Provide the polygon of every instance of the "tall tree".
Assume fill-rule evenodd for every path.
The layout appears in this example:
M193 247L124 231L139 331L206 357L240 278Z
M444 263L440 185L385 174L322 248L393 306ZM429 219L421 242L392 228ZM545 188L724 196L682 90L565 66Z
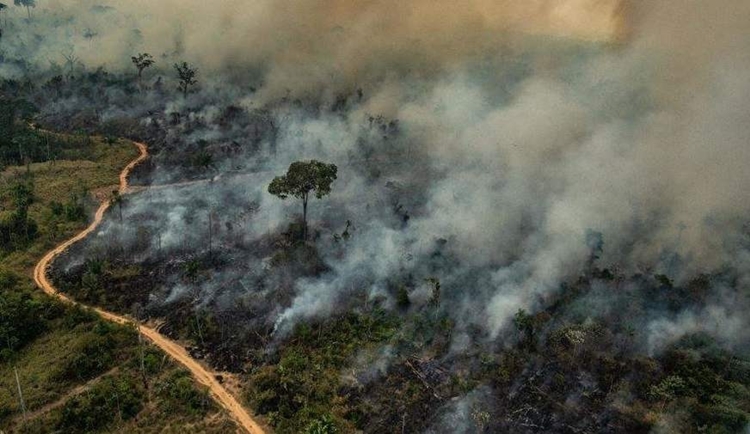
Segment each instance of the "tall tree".
M34 203L33 182L33 178L28 177L25 181L20 181L13 185L11 189L12 198L16 209L12 219L15 227L17 231L16 235L19 235L21 230L24 235L24 239L27 243L31 239L32 233L36 233L36 227L29 218L28 213L29 207Z
M314 160L303 162L295 162L291 164L286 175L277 177L271 182L268 188L269 193L283 199L291 196L302 200L303 206L303 239L307 240L307 214L308 200L311 193L320 200L331 192L331 186L333 181L337 179L337 166L333 164L328 164Z
M10 144L15 134L17 114L17 108L15 102L9 98L0 97L0 145L5 144Z
M29 20L30 18L31 20L31 14L30 9L36 6L36 0L14 0L14 5L18 6L22 6L26 7Z
M81 61L73 52L72 47L68 53L62 53L63 58L65 59L65 63L66 67L69 71L69 73L71 76L74 72L76 65Z
M16 209L20 209L27 210L34 202L34 197L32 180L27 181L20 181L14 184L11 188L11 193L14 205L15 205Z
M119 219L122 224L122 220L123 222L122 207L124 202L124 198L123 197L118 190L113 190L111 196L110 203L118 207L119 215Z
M0 3L0 16L2 16L2 13L5 12L7 13L7 5L3 3ZM2 29L0 29L0 38L2 38ZM6 18L6 25L7 23L7 16Z
M179 90L184 94L182 95L186 97L190 86L197 84L197 79L195 78L197 74L197 70L189 65L186 61L181 64L175 64L174 66L178 74L179 80Z
M143 71L148 68L152 66L155 62L152 56L148 53L140 53L136 56L131 57L131 59L136 68L138 72L137 74L139 83L141 82L142 76Z

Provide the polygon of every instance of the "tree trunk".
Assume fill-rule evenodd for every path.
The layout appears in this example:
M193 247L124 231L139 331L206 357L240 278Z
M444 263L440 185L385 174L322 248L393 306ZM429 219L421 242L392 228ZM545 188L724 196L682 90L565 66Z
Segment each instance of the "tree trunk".
M212 231L213 221L212 217L212 213L209 209L209 231L208 244L209 256L211 256L212 252L212 238L213 236Z
M28 5L26 5L27 12L28 16L28 19L31 20L30 6Z
M142 336L139 329L138 332L138 341L140 356L140 366L143 384L144 384L144 388L150 392L149 388L148 379L145 370L144 352L143 347Z
M303 198L303 241L307 241L307 213L308 197L306 194Z
M195 320L200 340L203 348L206 348L205 342L203 336L202 330L199 319L198 313L199 312L195 311Z
M27 416L26 413L26 408L22 390L19 377L18 372L16 367L14 367L14 371L17 388L19 399L20 406L22 410L24 421L25 421Z

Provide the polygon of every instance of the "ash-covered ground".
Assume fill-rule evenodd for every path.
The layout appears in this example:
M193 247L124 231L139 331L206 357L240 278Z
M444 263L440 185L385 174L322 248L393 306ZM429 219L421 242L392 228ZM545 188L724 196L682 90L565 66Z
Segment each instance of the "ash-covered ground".
M739 0L687 7L681 2L495 2L476 1L451 14L427 1L401 6L385 0L358 7L334 1L290 7L264 1L245 10L232 1L209 7L195 4L183 14L152 5L66 8L40 4L35 18L14 21L4 38L3 94L32 102L40 109L35 121L48 128L127 137L148 142L153 157L134 172L133 184L144 187L113 207L100 230L56 263L56 282L78 299L162 323L164 333L192 342L194 354L219 368L242 374L249 403L282 433L332 426L349 432L743 432L750 406L747 357L748 207L741 199L748 185L749 38L745 29L750 10ZM268 194L268 184L294 162L314 159L339 168L330 196L309 202L309 239L302 240L302 203ZM186 61L197 69L199 82L180 93L172 63ZM151 51L157 63L138 78L126 54ZM43 54L65 52L66 64L42 65ZM89 37L77 34L64 18L89 26ZM108 34L102 23L116 16L122 28ZM67 32L69 51L50 36ZM199 10L207 16L202 30L192 18ZM106 50L100 59L85 49L87 44Z

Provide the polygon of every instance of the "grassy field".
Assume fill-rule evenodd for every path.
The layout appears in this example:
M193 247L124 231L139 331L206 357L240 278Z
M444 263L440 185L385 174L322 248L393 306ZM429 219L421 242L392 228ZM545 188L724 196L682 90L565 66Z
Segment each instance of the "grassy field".
M106 323L90 312L64 305L45 295L36 288L31 277L34 265L45 252L82 229L99 200L106 198L117 186L119 171L139 153L132 143L126 141L108 142L94 137L87 145L81 160L36 163L25 166L8 167L0 173L0 222L18 213L17 186L30 186L33 197L24 214L33 230L10 246L0 246L0 340L4 340L0 353L0 431L29 433L56 432L115 432L130 433L209 432L224 433L236 430L233 423L187 373L174 364L156 348L140 343L135 329ZM26 412L22 409L16 381L16 372L22 391Z

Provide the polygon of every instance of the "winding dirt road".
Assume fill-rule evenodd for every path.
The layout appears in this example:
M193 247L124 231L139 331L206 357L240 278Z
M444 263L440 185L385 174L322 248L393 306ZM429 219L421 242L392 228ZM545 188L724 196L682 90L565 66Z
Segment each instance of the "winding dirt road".
M230 413L238 425L245 429L249 434L266 434L265 430L253 419L232 394L218 382L213 374L193 359L181 345L165 337L152 328L138 324L139 332L179 363L187 368L198 381L207 387L217 402ZM33 273L36 284L46 293L70 304L81 304L57 290L47 276L47 272L51 263L71 246L85 238L95 230L101 222L111 202L104 200L97 210L93 222L85 229L70 239L59 245L45 255L36 266ZM147 147L140 143L134 143L140 151L140 155L126 166L120 174L119 178L120 182L119 189L120 194L126 194L132 191L128 184L128 177L131 171L149 156ZM121 324L133 323L132 319L93 307L87 306L109 321Z

